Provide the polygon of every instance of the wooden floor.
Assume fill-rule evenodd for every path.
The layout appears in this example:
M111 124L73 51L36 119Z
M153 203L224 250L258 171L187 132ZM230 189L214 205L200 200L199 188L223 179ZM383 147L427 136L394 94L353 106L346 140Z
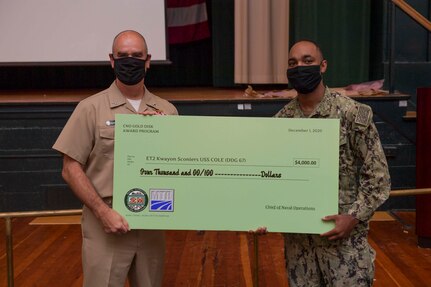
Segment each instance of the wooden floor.
M217 232L169 231L168 236L164 283L164 287L185 286L225 286L229 287L242 286L252 286L254 267L254 237L243 232ZM80 255L81 243L80 226L75 224L59 225L28 225L33 218L13 219L15 287L28 286L54 287L73 286L81 286L82 280ZM431 249L422 249L417 247L414 231L415 212L403 212L398 214L402 221L372 221L369 240L377 252L375 286L431 286ZM259 286L288 286L284 268L283 239L280 234L268 234L258 238L259 261ZM5 241L0 239L0 286L6 286L6 268ZM4 223L1 221L0 232L4 234Z

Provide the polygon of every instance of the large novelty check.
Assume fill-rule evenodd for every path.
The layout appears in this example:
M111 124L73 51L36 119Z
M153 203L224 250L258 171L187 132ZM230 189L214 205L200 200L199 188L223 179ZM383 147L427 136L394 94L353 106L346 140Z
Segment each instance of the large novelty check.
M158 116L116 115L115 124L114 191L113 208L124 215L132 229L211 230L225 230L248 231L264 225L271 232L320 233L330 230L334 224L321 221L322 216L338 214L339 119L304 119L180 116Z

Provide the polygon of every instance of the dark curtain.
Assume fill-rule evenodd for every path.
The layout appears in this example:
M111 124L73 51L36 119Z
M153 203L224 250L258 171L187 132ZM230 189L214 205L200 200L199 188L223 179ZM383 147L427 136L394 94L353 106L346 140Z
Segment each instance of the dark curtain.
M328 61L328 70L324 77L326 84L334 87L338 87L369 80L370 15L370 0L291 0L291 35L290 39L291 43L295 42L301 39L309 39L318 43L321 47L325 57Z
M431 170L429 166L431 159L431 152L430 148L431 142L431 87L419 88L417 92L417 129L416 152L416 188L431 188ZM418 195L416 198L416 233L419 238L419 244L421 247L421 239L426 239L428 245L422 247L430 247L431 241L431 195Z

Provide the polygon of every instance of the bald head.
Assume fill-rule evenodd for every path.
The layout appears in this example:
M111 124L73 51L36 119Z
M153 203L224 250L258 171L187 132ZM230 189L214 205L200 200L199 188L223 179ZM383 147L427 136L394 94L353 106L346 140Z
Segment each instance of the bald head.
M113 41L112 48L112 53L115 57L118 53L122 53L126 50L140 51L142 55L146 57L148 50L145 38L139 33L133 30L125 30L116 35ZM130 55L135 57L133 54L128 54Z

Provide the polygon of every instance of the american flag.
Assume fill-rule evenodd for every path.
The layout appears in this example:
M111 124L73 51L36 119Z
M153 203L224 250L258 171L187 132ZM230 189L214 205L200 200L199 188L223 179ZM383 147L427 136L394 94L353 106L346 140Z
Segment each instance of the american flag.
M168 37L168 44L178 44L191 42L201 40L210 37L207 13L205 0L167 0L167 15Z

